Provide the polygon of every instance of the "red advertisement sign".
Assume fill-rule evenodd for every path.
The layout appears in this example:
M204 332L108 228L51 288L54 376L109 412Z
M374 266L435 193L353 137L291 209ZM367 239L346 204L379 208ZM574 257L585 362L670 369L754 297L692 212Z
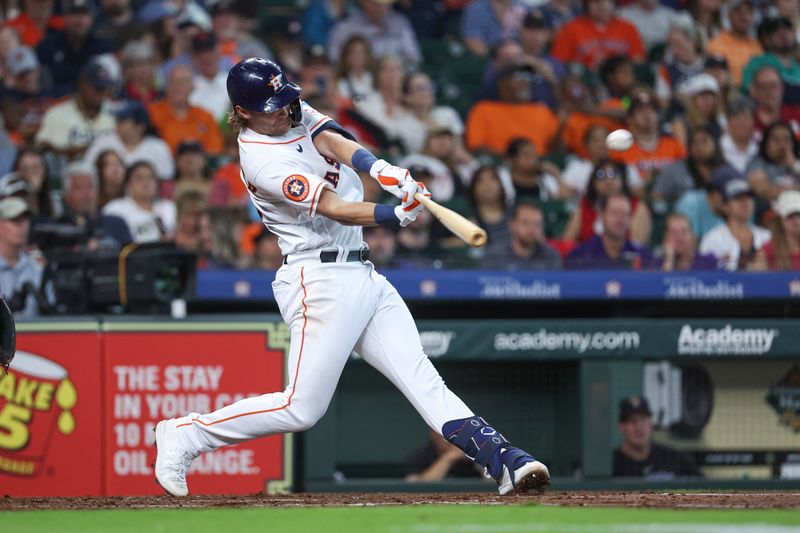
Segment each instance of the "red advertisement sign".
M101 374L100 335L95 324L94 331L69 333L53 332L18 332L16 356L7 375L0 374L0 493L15 496L72 496L101 494L101 401L100 382Z
M262 331L210 331L205 325L187 324L188 328L204 328L200 331L123 332L112 331L105 333L105 442L108 467L105 473L105 489L107 495L138 495L164 492L154 482L152 465L155 455L153 426L160 420L194 413L207 413L241 399L284 389L285 379L285 353L283 348L270 348L268 332ZM191 494L237 494L261 492L268 481L290 480L290 436L276 435L221 449L195 459L187 478Z

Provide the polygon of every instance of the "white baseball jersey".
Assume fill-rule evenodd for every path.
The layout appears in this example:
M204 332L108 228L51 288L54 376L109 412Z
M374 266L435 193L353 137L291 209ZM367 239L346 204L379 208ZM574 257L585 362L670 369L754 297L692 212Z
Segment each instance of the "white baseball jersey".
M302 120L300 125L292 128L283 136L273 137L259 134L249 129L243 129L238 138L242 176L251 198L267 228L278 236L281 252L285 255L308 250L337 248L358 249L362 241L362 231L360 226L346 226L325 217L316 216L316 208L323 189L328 188L335 191L344 201L363 201L363 189L359 176L349 167L324 158L314 147L313 138L332 124L331 119L302 101Z

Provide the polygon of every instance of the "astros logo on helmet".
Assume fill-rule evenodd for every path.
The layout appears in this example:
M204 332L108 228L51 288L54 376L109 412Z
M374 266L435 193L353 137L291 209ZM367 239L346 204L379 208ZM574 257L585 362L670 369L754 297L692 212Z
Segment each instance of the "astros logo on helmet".
M295 174L286 178L283 184L283 191L286 197L294 201L301 202L307 197L309 190L309 184L307 179L303 175Z

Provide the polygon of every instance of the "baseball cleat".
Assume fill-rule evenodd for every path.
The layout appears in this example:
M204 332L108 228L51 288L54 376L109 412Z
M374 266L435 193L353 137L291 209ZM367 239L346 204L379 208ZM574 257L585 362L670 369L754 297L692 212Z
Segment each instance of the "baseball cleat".
M512 492L521 493L533 490L542 490L549 485L550 477L547 467L541 462L535 460L524 464L513 471L514 478L512 480L509 469L503 464L503 472L498 481L498 490L500 495L505 495Z
M156 461L154 466L156 482L169 494L180 497L188 495L188 487L186 481L186 473L193 460L201 454L189 451L180 447L176 426L178 419L170 419L159 422L154 430L155 434L154 444L157 449Z

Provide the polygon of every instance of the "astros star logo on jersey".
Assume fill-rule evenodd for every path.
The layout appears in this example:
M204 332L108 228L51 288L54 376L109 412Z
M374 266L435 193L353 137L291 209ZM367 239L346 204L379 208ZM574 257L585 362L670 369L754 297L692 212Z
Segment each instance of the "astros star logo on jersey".
M310 188L308 181L304 176L297 174L293 174L286 178L283 184L283 191L286 197L293 201L302 202L307 196Z

